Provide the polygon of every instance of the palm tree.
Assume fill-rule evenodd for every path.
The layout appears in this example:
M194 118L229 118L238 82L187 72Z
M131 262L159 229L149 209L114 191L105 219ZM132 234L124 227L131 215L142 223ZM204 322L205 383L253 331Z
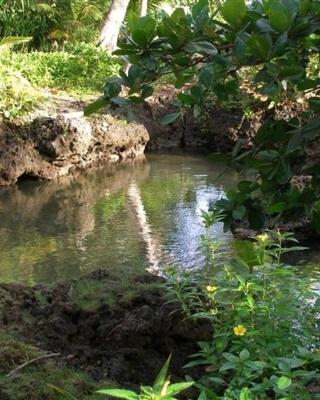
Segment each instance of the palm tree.
M102 28L100 34L99 42L99 46L111 52L115 50L117 45L117 42L120 31L121 26L124 20L130 0L112 0L111 6L103 23Z
M146 15L147 15L148 5L148 0L141 0L140 9L140 16L142 17Z

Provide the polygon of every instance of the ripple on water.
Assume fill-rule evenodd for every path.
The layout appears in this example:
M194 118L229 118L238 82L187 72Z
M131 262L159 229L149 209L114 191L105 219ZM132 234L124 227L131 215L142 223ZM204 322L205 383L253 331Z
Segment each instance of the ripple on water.
M208 209L210 203L224 195L225 191L234 185L236 178L231 174L220 175L225 166L210 162L202 155L149 155L146 160L129 165L110 166L80 173L50 182L22 182L19 186L0 190L0 281L12 281L30 284L41 283L50 283L60 280L73 278L101 267L111 271L120 270L124 271L162 268L165 264L175 264L189 268L200 268L204 261L199 246L199 240L205 229L201 222L200 211ZM211 235L223 243L223 249L227 251L230 235L224 234L222 224L215 224L211 230Z

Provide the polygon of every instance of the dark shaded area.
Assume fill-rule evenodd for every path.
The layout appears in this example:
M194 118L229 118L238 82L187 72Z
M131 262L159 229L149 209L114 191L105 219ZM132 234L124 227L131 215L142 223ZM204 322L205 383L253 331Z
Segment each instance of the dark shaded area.
M193 323L185 320L174 311L174 306L165 304L162 293L162 288L155 285L161 283L161 279L147 274L136 278L137 285L146 283L151 288L136 293L129 301L124 299L120 293L115 294L118 301L112 306L102 302L95 308L87 310L76 303L73 298L73 291L76 281L59 284L50 289L40 286L31 288L13 284L0 284L0 321L3 331L14 335L25 342L43 350L61 353L66 367L73 367L86 373L98 381L106 379L117 382L120 386L134 388L141 383L150 385L170 353L172 353L172 363L171 368L172 380L183 379L183 366L187 361L188 356L197 351L196 342L207 338L210 331L210 325ZM108 290L108 274L102 271L98 271L83 279L95 280L106 285L104 290Z

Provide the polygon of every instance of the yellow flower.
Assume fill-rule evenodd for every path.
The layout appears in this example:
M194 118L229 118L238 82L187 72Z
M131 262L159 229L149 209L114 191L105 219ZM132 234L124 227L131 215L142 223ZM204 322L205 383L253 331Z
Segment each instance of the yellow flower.
M258 235L257 238L258 241L263 243L267 241L269 238L268 234L264 233L265 234Z
M206 288L207 292L211 293L215 292L218 288L214 286L207 286Z
M233 328L233 330L235 335L238 336L243 336L245 335L247 331L245 327L243 325L239 325Z

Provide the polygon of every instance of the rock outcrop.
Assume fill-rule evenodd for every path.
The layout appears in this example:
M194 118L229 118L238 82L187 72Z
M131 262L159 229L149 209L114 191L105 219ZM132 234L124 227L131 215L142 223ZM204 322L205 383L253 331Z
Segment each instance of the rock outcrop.
M77 169L83 169L100 162L109 163L143 157L145 147L149 140L149 135L145 127L141 124L133 122L125 125L108 115L100 115L96 118L83 118L80 113L70 113L54 116L40 117L31 122L29 126L17 131L7 131L0 133L0 186L6 186L15 183L19 178L26 177L48 179L53 179L57 177L66 175Z

